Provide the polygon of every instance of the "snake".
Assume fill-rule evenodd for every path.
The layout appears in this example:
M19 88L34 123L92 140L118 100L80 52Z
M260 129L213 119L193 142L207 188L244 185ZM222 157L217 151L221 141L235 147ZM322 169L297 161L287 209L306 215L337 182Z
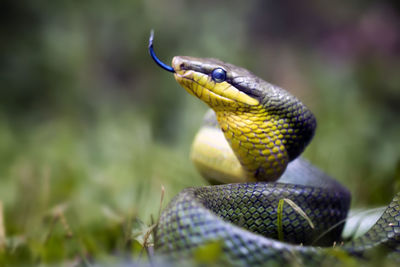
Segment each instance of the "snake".
M209 106L203 125L197 134L192 145L191 158L198 170L211 185L184 189L166 207L161 214L154 235L154 245L156 253L174 262L196 259L202 251L219 263L235 266L261 266L271 264L319 264L332 261L339 262L348 259L366 259L378 251L384 255L400 255L400 193L396 194L372 227L359 237L344 241L341 236L351 202L351 195L348 189L300 156L313 137L317 124L313 113L297 98L284 89L266 82L246 69L212 58L199 58L184 56L175 56L170 67L155 55L152 31L149 41L149 51L152 58L159 66L173 74L176 81L188 92Z

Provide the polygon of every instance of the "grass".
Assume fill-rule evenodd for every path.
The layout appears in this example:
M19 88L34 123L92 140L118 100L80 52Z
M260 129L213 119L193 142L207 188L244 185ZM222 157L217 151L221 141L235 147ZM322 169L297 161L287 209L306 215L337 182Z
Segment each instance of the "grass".
M160 198L163 187L165 192L164 204L185 187L204 184L190 163L186 152L168 145L154 142L149 121L131 110L127 112L120 112L102 115L100 119L88 125L81 121L67 117L52 120L25 127L14 127L5 120L0 121L1 179L0 200L4 207L2 215L5 227L5 242L0 253L0 265L65 263L78 262L84 263L94 259L102 261L120 257L125 254L138 254L141 249L133 240L134 235L140 240L140 235L146 232L146 227L151 224L151 215L156 221L160 207Z

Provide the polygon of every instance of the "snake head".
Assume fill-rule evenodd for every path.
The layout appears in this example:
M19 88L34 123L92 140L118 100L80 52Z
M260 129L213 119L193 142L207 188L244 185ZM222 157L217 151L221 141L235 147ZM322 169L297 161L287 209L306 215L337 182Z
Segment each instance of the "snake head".
M245 69L211 58L198 58L183 56L175 56L172 61L172 66L175 72L174 75L176 80L191 94L199 98L215 110L225 110L229 109L233 111L239 108L245 109L249 109L260 104L258 97L263 94L255 89L249 89L239 90L237 86L237 81L239 77L248 77L252 74Z

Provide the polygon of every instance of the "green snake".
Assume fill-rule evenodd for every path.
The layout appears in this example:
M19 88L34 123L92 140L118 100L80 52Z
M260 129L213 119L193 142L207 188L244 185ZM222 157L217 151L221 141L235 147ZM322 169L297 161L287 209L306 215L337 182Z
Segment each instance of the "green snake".
M171 67L160 61L155 55L151 34L149 48L151 56L163 68L174 73L175 80L191 94L205 102L213 110L207 113L204 124L195 139L192 149L192 159L202 175L214 185L185 189L174 198L162 213L155 232L155 248L157 253L169 259L178 260L193 259L202 248L216 245L220 251L217 261L240 266L254 266L272 263L319 263L332 259L339 260L348 256L367 257L371 251L382 250L396 255L400 247L400 194L396 195L375 224L362 236L343 243L341 235L350 204L351 195L347 189L299 156L313 137L316 126L316 121L311 111L296 98L286 91L259 78L247 70L215 59L174 56Z

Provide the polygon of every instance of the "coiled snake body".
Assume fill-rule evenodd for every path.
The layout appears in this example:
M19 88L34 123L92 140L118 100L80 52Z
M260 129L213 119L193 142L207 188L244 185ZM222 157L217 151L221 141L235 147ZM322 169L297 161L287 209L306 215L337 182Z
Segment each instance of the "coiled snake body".
M234 265L263 265L269 263L291 263L298 260L304 262L321 262L329 258L337 259L344 255L364 256L370 250L382 247L391 251L398 251L400 242L400 194L396 195L377 222L361 237L340 245L343 226L350 204L350 194L347 189L304 160L298 157L312 138L316 125L315 117L299 100L281 88L271 85L244 69L215 59L184 57L174 57L172 67L164 64L154 55L151 35L149 48L153 59L162 67L174 73L175 79L191 94L205 102L212 110L206 116L205 123L195 139L192 150L192 158L199 171L211 182L225 184L186 189L176 196L162 213L155 234L155 248L158 253L172 259L191 259L200 248L215 244L221 251L217 260Z

